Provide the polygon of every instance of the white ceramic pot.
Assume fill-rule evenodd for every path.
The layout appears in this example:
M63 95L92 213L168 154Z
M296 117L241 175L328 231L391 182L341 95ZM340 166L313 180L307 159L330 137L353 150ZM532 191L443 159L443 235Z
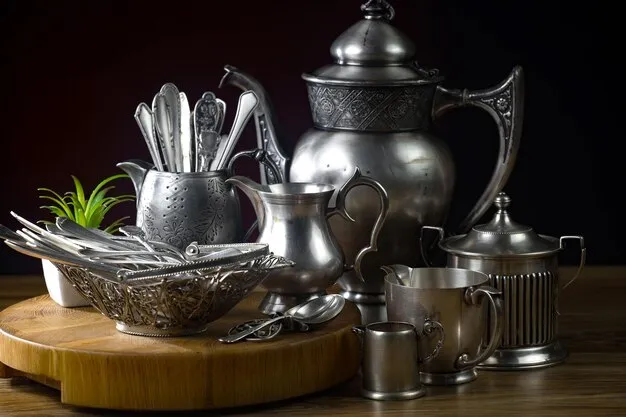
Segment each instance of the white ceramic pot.
M42 259L43 274L48 292L53 301L63 307L81 307L90 305L89 301L84 298L72 285L69 280L65 278L61 272L54 264L47 260Z

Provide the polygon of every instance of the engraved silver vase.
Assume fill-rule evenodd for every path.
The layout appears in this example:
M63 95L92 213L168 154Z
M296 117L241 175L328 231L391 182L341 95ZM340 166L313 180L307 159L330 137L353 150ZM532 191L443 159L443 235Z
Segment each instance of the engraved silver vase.
M128 173L134 185L136 193L137 209L136 225L141 228L148 240L163 241L184 250L187 245L195 241L199 244L215 244L239 242L243 240L243 229L241 223L239 201L234 189L224 181L229 177L227 170L183 173L164 172L153 169L151 164L137 160L119 162L118 167Z

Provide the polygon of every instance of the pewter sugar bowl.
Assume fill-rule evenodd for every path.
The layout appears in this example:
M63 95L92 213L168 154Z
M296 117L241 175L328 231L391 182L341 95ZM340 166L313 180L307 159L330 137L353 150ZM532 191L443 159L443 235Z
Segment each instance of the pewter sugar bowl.
M519 224L512 220L507 210L512 200L504 193L499 193L494 203L497 210L492 220L488 223L475 226L469 233L443 239L443 229L424 225L424 229L436 229L440 235L439 247L447 253L447 266L479 271L489 275L492 286L502 291L504 307L504 327L499 348L478 367L485 369L511 370L541 368L561 363L567 358L567 352L558 339L558 300L560 291L571 284L580 274L584 266L586 255L584 240L582 236L563 236L559 238L538 234L530 227ZM563 286L559 283L558 255L567 240L578 240L581 248L580 264L574 277Z

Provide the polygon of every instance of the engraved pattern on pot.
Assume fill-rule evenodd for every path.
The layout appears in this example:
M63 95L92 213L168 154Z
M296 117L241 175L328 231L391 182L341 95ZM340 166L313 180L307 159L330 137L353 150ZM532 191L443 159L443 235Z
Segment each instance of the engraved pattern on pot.
M547 345L555 340L557 333L557 303L558 279L551 271L519 275L501 275L493 274L489 275L492 286L502 291L503 295L504 312L503 316L504 326L500 348L510 348ZM491 317L487 321L486 335L490 333Z
M491 108L496 112L502 123L506 137L509 137L512 127L512 112L513 108L512 103L512 86L509 86L508 88L497 94L491 97L481 99L480 101Z
M357 88L351 87L308 85L308 94L313 113L314 122L318 127L371 131L392 131L425 128L430 124L430 115L421 110L430 108L434 86L428 86L400 88L370 87Z
M164 189L170 193L164 197L166 204L160 204L156 201L150 201L138 214L137 224L144 230L148 239L162 241L178 247L183 247L192 241L197 241L201 244L214 244L223 226L224 208L226 204L228 189L220 178L206 178L208 195L203 199L202 209L185 206L188 188L184 186L184 179L177 177Z

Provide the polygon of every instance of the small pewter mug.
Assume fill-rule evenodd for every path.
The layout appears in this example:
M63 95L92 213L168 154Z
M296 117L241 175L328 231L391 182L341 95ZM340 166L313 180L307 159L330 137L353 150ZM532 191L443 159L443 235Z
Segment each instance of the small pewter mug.
M488 223L474 226L468 234L444 238L443 228L426 226L422 228L439 231L439 247L447 254L447 267L462 268L483 272L489 276L491 285L503 292L504 306L503 318L504 326L499 345L492 355L478 366L483 369L506 370L535 369L554 365L563 362L568 355L558 338L558 309L559 293L577 279L585 265L586 251L583 236L563 236L559 238L538 234L532 228L513 221L507 210L512 200L504 193L500 193L494 200L496 211L492 220ZM580 262L576 274L564 286L559 283L558 255L564 249L566 240L577 240L580 244Z
M429 361L438 354L437 350L424 360L419 359L418 348L421 338L414 325L406 322L380 322L369 324L365 326L354 326L353 331L361 338L363 355L362 372L363 376L361 394L366 398L376 400L407 400L419 398L425 394L425 389L420 380L419 371L419 366L421 362Z
M473 381L477 376L476 366L491 355L498 345L502 330L502 308L501 291L485 284L489 282L489 277L482 273L463 269L443 268L412 268L402 265L392 265L385 268L392 271L385 276L385 293L388 317L390 321L405 321L415 325L420 332L427 319L438 321L447 331L446 340L437 356L423 366L421 372L421 382L428 385L455 385ZM488 340L483 340L486 321L483 299L488 300L493 320L493 324ZM421 344L420 349L429 349L430 343Z

